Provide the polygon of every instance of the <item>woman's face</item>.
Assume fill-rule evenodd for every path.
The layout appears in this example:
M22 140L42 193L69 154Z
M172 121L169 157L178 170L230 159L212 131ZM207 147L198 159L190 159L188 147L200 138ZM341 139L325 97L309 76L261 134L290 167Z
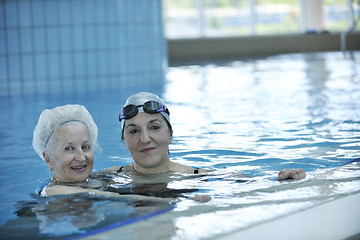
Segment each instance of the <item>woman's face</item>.
M160 113L152 114L141 112L134 117L126 120L124 127L124 141L125 145L130 152L135 163L136 170L144 173L161 171L168 162L169 161L168 152L168 145L172 142L172 137L165 119Z
M94 156L88 128L83 123L77 122L69 122L58 127L51 138L49 143L49 147L52 148L49 154L45 154L45 160L51 170L52 168L54 178L59 182L76 182L85 181L90 174L92 170L94 160Z

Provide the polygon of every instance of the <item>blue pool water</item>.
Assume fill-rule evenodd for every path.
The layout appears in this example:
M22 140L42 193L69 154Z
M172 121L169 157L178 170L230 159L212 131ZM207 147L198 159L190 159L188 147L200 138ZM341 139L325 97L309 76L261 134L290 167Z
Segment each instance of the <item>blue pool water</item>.
M92 114L99 128L99 146L95 153L94 170L100 170L110 166L120 166L131 162L131 158L120 140L120 128L117 118L120 108L129 95L142 90L157 93L169 106L174 133L174 139L170 149L170 157L174 161L195 167L202 167L216 170L213 174L193 178L173 176L167 186L174 188L198 188L200 192L212 195L214 200L204 205L185 200L170 206L174 208L171 214L166 215L170 220L169 237L195 239L208 238L238 228L249 226L254 223L279 216L345 195L360 192L360 170L358 166L341 167L360 156L360 52L355 52L352 58L345 58L340 52L327 53L299 54L282 55L265 58L175 66L169 68L166 80L151 87L126 89L116 89L94 93L73 93L66 95L45 95L4 98L0 100L0 126L1 152L0 159L1 197L0 231L8 231L8 225L13 222L29 224L35 217L40 223L27 229L40 237L65 236L80 234L118 222L170 208L169 204L159 204L137 209L132 202L93 198L84 200L85 197L44 199L36 197L36 191L48 182L50 176L45 164L32 149L32 133L42 109L70 103L84 104ZM64 201L78 204L87 211L73 213L61 212L54 214L30 214L34 208L41 209ZM303 168L308 174L307 178L299 182L280 183L275 180L278 171L285 168ZM73 223L83 218L93 219L92 224L84 225ZM194 234L193 228L206 220L207 224ZM252 177L251 181L242 179L241 173ZM272 211L275 204L278 211Z

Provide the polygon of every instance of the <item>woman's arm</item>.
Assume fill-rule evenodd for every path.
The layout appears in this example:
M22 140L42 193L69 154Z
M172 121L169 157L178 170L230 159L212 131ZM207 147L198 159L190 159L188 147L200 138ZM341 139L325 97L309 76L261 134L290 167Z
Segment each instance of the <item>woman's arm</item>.
M117 193L104 191L96 189L85 188L69 186L59 185L54 185L56 186L46 187L42 190L41 195L44 196L64 195L80 193L87 193L94 194L102 196L109 197L124 198L136 200L144 200L162 202L168 202L174 200L173 198L160 198L148 196L138 195L135 194L121 195Z

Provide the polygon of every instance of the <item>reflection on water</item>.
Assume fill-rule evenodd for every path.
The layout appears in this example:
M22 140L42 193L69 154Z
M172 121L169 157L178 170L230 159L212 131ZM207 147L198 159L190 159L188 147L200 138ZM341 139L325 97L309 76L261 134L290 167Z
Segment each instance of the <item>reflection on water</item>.
M352 160L360 157L360 85L359 58L344 59L340 53L294 54L213 64L209 63L169 68L164 89L155 88L151 90L164 99L170 109L174 135L173 143L170 147L170 158L177 162L195 167L209 168L216 171L207 174L195 175L172 175L161 179L150 179L152 184L148 185L123 175L101 176L108 180L112 191L123 193L158 194L170 194L180 197L177 202L152 204L123 199L112 199L83 195L43 198L30 194L48 182L49 176L45 163L40 160L31 147L32 132L40 113L43 109L72 102L86 105L99 126L99 140L102 150L95 153L94 169L99 170L112 166L121 166L131 162L131 157L120 140L120 127L117 121L118 111L128 95L116 90L90 96L79 94L70 98L40 97L26 99L0 100L0 108L1 168L1 197L0 229L2 237L27 236L33 238L60 237L81 234L99 228L141 217L174 207L172 211L163 214L154 220L122 225L113 239L119 236L130 239L191 239L214 238L222 233L249 226L347 195L358 193L360 189L360 171L358 163L346 164ZM275 182L277 172L283 168L304 168L308 174L305 180L297 182ZM210 194L214 199L204 205L185 198L195 194ZM135 88L131 93L143 90Z
M257 177L247 181L238 182L236 177L232 174L224 171L217 178L205 177L197 182L201 189L206 189L208 193L214 196L213 200L205 205L200 205L194 202L184 201L178 203L172 214L167 214L156 220L158 226L166 222L173 222L175 231L167 234L174 239L214 239L234 230L246 228L253 225L293 213L323 203L352 194L360 193L360 163L352 163L344 167L327 169L323 169L309 173L306 179L298 182L278 182ZM141 231L148 231L154 226L146 225ZM156 239L155 235L149 239ZM187 185L183 181L182 186ZM118 232L127 231L125 229Z
M107 198L86 194L78 194L66 196L41 197L33 195L33 201L21 201L16 204L16 212L17 218L8 222L0 228L2 234L1 239L8 239L24 238L31 239L63 239L64 237L75 236L116 223L128 224L127 221L136 218L143 217L158 211L171 209L171 204L166 202L144 201L136 201L124 198L120 199L116 198Z
M214 65L210 64L170 68L165 93L165 102L170 102L169 106L174 124L175 143L172 147L172 153L194 150L212 149L221 150L241 151L243 157L248 160L271 159L280 160L282 164L291 165L295 163L309 170L314 170L319 167L338 166L351 159L359 156L358 150L360 131L360 96L359 62L343 59L341 54L292 54L256 60L240 61ZM314 162L313 168L307 168L308 162ZM208 165L220 163L213 161ZM186 89L185 93L177 89Z
M132 239L157 239L161 237L178 239L199 239L211 237L215 237L224 233L243 228L295 212L351 194L360 193L360 158L344 166L333 168L322 169L308 173L306 179L299 181L289 181L279 182L263 176L250 178L234 171L232 167L226 169L195 175L171 174L154 180L153 184L135 183L121 185L122 179L129 177L121 174L107 174L105 178L112 180L107 191L117 192L122 195L137 193L145 195L165 197L176 197L178 201L136 201L125 198L120 199L108 198L85 194L50 197L43 198L33 195L34 201L21 201L16 204L16 212L17 218L0 227L3 237L8 239L27 236L32 239L61 238L68 236L84 237L89 235L92 231L99 232L116 228L116 235ZM205 205L188 199L194 192L198 194L208 194L212 196L212 200ZM159 216L155 221L141 221L153 216ZM161 232L152 231L161 227ZM136 227L129 224L137 222Z

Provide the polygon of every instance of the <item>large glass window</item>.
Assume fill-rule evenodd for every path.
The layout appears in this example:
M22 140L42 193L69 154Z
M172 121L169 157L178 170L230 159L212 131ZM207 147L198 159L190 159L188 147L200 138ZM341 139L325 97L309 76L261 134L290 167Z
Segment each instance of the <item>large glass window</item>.
M164 18L165 24L166 34L168 38L177 38L200 37L202 34L201 17L201 13L198 5L200 1L194 0L164 0Z
M350 24L351 19L350 18L351 16L349 12L349 5L348 0L324 0L324 28L329 31L333 32L346 31L350 27L351 23ZM359 5L359 1L352 1L352 8L353 10L352 15L355 20L357 20L357 25L356 30L360 30L360 26L359 13L360 10Z
M245 35L250 35L252 31L251 26L252 19L250 8L250 2L246 0L222 0L224 1L216 0L207 0L203 2L203 9L205 25L205 29L204 32L205 36L222 36Z
M302 7L306 0L164 0L164 10L166 37L171 38L215 37L230 36L242 36L257 35L276 34L299 33L305 31L304 26L304 16L307 16ZM320 11L322 11L322 22L323 30L331 32L339 32L348 30L351 23L349 12L348 0L323 0ZM353 1L352 5L354 19L359 19L359 1ZM356 30L360 29L360 20L358 20Z
M269 34L292 33L299 32L300 28L301 14L298 0L257 0L255 5L256 9L256 16L255 20L256 30L256 34Z

